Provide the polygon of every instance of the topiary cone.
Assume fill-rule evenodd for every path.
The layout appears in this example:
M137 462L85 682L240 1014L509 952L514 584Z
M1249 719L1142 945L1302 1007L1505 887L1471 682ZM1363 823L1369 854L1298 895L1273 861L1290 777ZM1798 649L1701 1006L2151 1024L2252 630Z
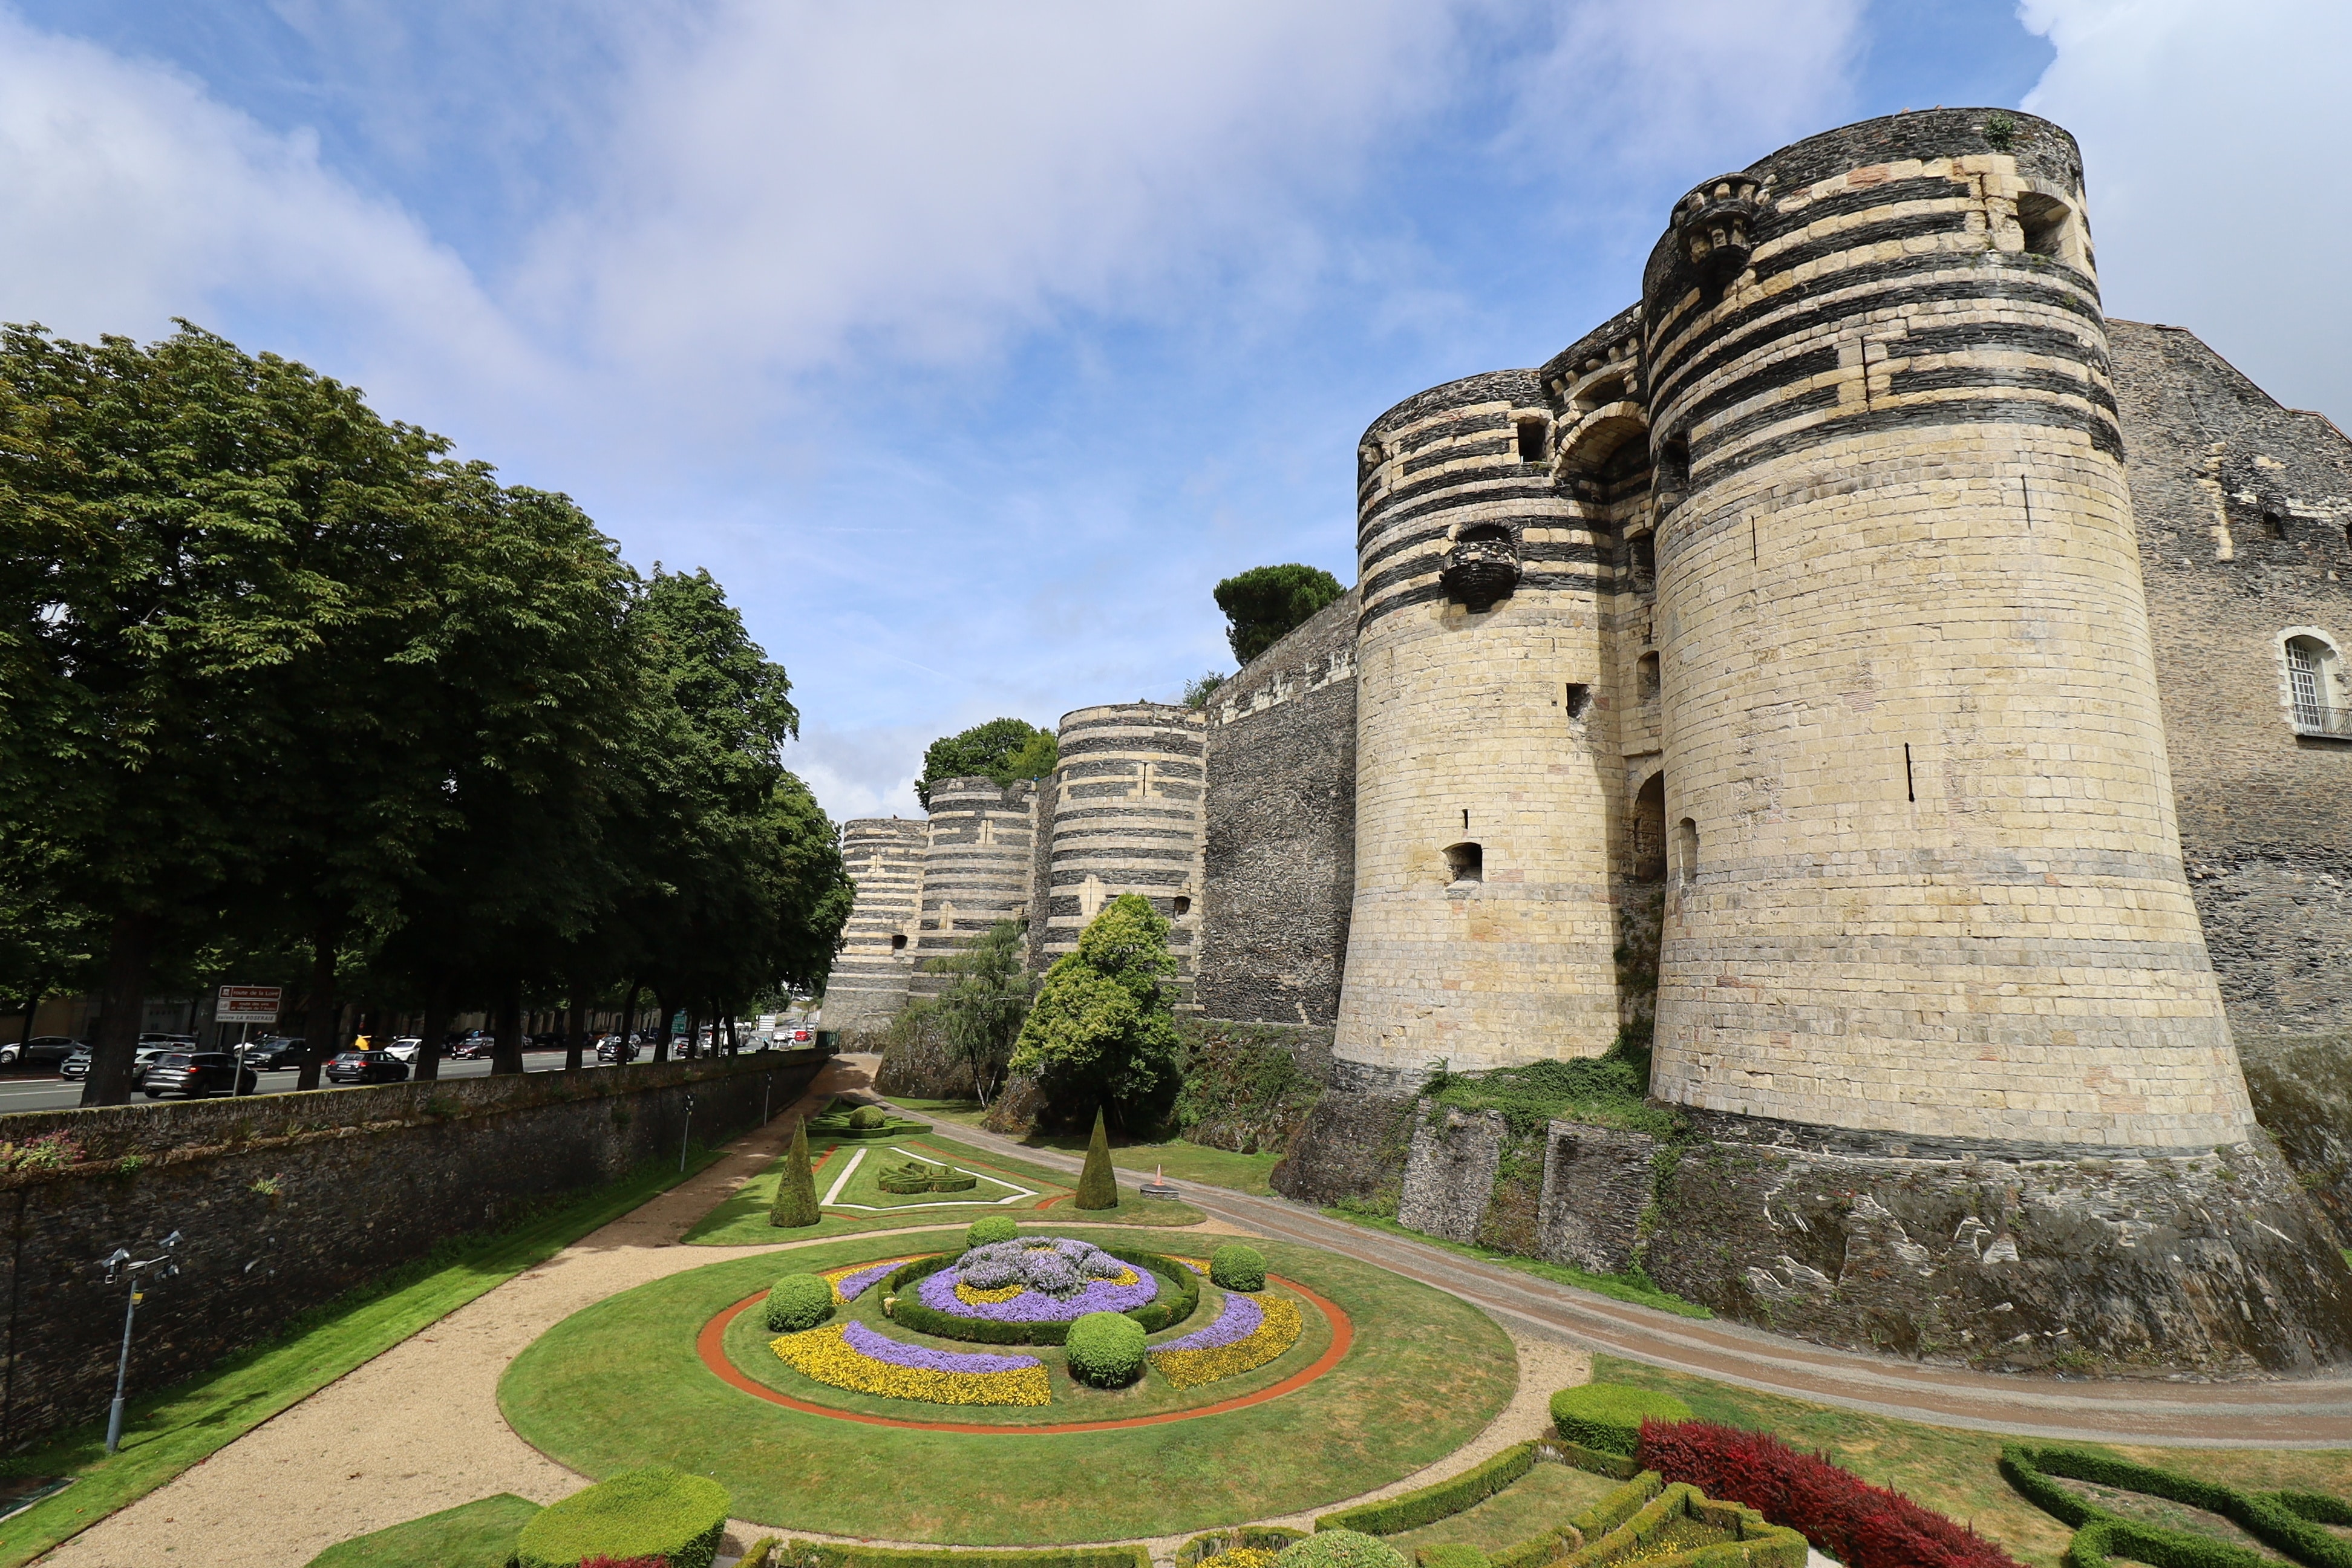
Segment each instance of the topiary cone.
M1117 1208L1118 1198L1102 1111L1099 1107L1073 1205L1080 1210L1104 1210Z
M793 1136L771 1211L770 1223L774 1226L803 1227L819 1225L823 1217L814 1189L814 1176L809 1155L805 1117L795 1124Z

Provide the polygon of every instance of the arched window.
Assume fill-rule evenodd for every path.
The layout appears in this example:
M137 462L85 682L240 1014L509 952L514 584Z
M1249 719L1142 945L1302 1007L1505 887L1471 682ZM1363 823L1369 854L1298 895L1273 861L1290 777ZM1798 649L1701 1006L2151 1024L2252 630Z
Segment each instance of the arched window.
M1483 879L1483 846L1473 841L1452 845L1444 851L1452 884L1457 886L1480 882Z
M2340 689L2340 657L2330 640L2311 631L2290 632L2282 639L2286 678L2286 695L2293 726L2298 734L2352 739L2352 711L2343 704Z

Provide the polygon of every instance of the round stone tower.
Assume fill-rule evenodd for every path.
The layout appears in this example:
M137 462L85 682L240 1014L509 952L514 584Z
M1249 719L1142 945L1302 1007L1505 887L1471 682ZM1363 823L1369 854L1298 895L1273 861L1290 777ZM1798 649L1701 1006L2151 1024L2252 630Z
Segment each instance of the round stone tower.
M1476 375L1424 393L1387 412L1366 432L1360 452L1360 591L1355 890L1334 1050L1342 1086L1373 1088L1417 1079L1435 1059L1468 1070L1605 1052L1618 1029L1610 852L1612 782L1619 763L1584 720L1591 694L1605 689L1599 596L1605 545L1549 468L1556 414L1535 371Z
M962 951L1001 921L1027 919L1035 787L1029 780L1003 787L985 776L938 780L931 788L919 926L912 948L918 963L908 990L916 998L937 995L952 977L925 971L922 963Z
M1205 712L1181 706L1139 702L1080 709L1064 716L1058 731L1059 759L1051 791L1048 853L1042 868L1043 920L1034 931L1034 947L1041 968L1075 949L1079 934L1105 903L1126 893L1143 895L1171 922L1170 949L1181 965L1176 980L1180 994L1189 999L1200 932L1204 779Z
M843 864L856 884L855 902L825 994L824 1023L826 1029L858 1034L885 1029L904 1004L914 967L928 827L922 820L853 819L842 825Z
M2179 852L2153 659L2076 145L2062 129L2021 114L1958 110L1881 119L1809 139L1688 193L1646 267L1643 302L1643 358L1654 469L1669 887L1658 995L1654 1094L1689 1107L1880 1137L2156 1152L2242 1142L2252 1118Z

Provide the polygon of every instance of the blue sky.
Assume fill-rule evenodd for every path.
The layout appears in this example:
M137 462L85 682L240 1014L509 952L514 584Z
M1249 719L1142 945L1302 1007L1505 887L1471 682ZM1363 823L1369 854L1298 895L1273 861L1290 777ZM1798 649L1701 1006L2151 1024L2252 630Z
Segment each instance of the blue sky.
M1350 580L1354 439L1391 402L1460 374L1539 362L1634 297L1640 263L1683 190L1814 130L1910 106L2018 104L2060 120L2084 140L2109 311L2192 327L2290 405L2352 416L2352 340L2338 280L2352 217L2336 198L2352 137L2352 6L2291 0L1191 0L1167 5L521 0L497 6L399 0L0 0L0 318L152 338L179 316L363 385L383 413L439 429L509 478L575 495L639 565L709 566L794 678L805 733L792 760L835 816L916 813L908 783L932 737L1004 712L1044 722L1090 702L1174 697L1187 677L1230 666L1210 585L1248 565L1303 559Z

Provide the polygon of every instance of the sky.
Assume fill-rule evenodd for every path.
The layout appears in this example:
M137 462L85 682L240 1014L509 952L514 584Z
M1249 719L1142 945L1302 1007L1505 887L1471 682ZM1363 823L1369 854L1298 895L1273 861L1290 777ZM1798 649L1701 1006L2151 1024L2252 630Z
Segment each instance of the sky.
M2108 313L2190 327L2284 402L2352 422L2352 324L2339 287L2352 211L2335 198L2352 137L2352 6L2336 0L0 0L0 319L151 340L181 318L362 386L382 414L436 429L514 481L571 493L643 570L709 568L793 680L803 735L788 758L835 817L919 814L910 785L929 740L1001 714L1048 725L1080 705L1178 696L1187 679L1232 667L1212 586L1248 566L1301 560L1351 582L1355 440L1386 406L1456 375L1538 363L1635 298L1641 263L1684 190L1814 131L1906 108L2000 104L2049 116L2082 140Z

